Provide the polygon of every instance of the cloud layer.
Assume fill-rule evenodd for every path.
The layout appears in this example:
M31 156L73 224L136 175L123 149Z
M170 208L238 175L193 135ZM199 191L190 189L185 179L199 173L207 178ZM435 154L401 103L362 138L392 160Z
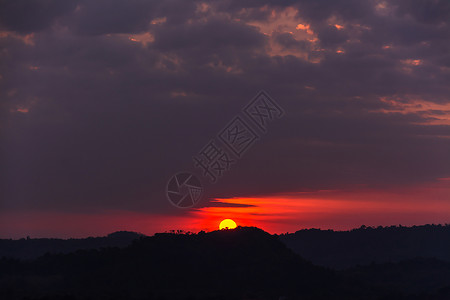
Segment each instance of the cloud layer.
M1 170L2 210L28 210L87 211L111 209L165 213L174 211L164 196L165 184L172 174L185 169L195 170L192 159L259 90L264 89L285 109L286 115L271 126L267 134L216 184L207 186L207 197L240 197L316 190L354 188L379 188L419 184L450 176L450 4L447 0L345 1L336 0L306 1L191 1L181 0L159 1L40 1L29 1L0 1L0 70Z

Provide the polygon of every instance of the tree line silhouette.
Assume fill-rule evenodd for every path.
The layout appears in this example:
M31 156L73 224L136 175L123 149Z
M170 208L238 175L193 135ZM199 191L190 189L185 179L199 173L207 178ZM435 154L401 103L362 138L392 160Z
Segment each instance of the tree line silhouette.
M255 227L239 227L235 229L194 234L178 232L156 234L150 237L140 236L127 246L76 250L69 253L48 253L33 259L23 259L8 257L0 258L0 299L54 300L59 299L231 299L450 299L450 263L436 258L416 258L395 262L373 263L363 266L355 266L342 270L316 265L296 253L281 241L290 235L271 235ZM380 231L387 232L407 229L398 228L359 228L350 234L365 234ZM328 231L300 231L300 237L304 234L336 234ZM448 230L448 226L430 226L438 230ZM329 245L326 251L332 253L335 249ZM414 228L420 231L430 228Z

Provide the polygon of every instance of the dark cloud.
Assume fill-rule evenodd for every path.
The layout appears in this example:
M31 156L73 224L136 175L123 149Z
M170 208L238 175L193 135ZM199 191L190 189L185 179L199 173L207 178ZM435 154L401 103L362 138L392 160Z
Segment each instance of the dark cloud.
M422 0L397 0L398 6L398 14L402 16L407 15L414 17L417 21L431 24L448 23L450 19L450 3L445 0L434 0L430 1Z
M224 19L212 18L204 22L188 24L181 27L177 26L161 26L154 30L155 38L154 47L162 51L183 51L194 48L202 51L202 54L215 54L236 49L240 51L250 48L259 48L264 47L265 40L264 36L254 27Z
M206 197L238 196L355 186L374 187L420 183L450 176L450 109L449 28L445 18L445 2L429 1L434 4L422 13L415 8L415 1L399 1L386 8L377 8L378 1L212 1L205 4L195 1L66 1L2 2L2 28L0 60L1 133L2 209L78 210L83 211L118 209L164 212L174 212L164 195L165 184L172 174L182 170L201 171L195 168L192 159L240 110L261 89L267 90L286 111L286 115L270 126L268 131L218 183L213 185L204 180ZM273 30L260 29L261 24L273 26ZM296 10L294 15L286 14L287 9Z
M324 47L333 49L336 45L341 45L346 42L346 41L349 37L349 36L346 31L342 30L338 30L335 26L327 24L326 25L319 27L321 28L316 28L318 37L322 46Z
M294 36L291 33L287 32L275 32L274 35L274 40L286 49L291 49L308 50L310 44L306 41L300 40L296 40Z
M151 20L157 16L159 6L157 1L133 0L128 1L112 0L101 0L99 1L79 1L76 12L62 21L62 24L69 26L69 28L79 34L94 35L98 35L116 33L134 33L143 31L149 28Z
M51 0L47 0L43 1L39 0L2 0L0 3L0 29L11 31L16 31L20 33L29 33L44 30L51 26L59 18L65 15L72 13L75 9L78 1L69 0L65 1Z

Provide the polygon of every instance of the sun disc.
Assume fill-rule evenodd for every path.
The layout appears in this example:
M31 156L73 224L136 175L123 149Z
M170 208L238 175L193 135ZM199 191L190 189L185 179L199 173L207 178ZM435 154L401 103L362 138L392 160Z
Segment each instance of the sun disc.
M233 220L229 219L225 219L220 223L219 228L220 230L225 229L233 229L237 227L236 223Z

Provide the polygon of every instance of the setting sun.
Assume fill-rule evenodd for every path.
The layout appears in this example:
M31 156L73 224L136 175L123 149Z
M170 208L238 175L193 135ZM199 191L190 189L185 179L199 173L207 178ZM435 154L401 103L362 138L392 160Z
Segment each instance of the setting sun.
M233 229L237 227L236 223L233 220L229 219L225 219L220 223L219 228L220 230L225 229Z

